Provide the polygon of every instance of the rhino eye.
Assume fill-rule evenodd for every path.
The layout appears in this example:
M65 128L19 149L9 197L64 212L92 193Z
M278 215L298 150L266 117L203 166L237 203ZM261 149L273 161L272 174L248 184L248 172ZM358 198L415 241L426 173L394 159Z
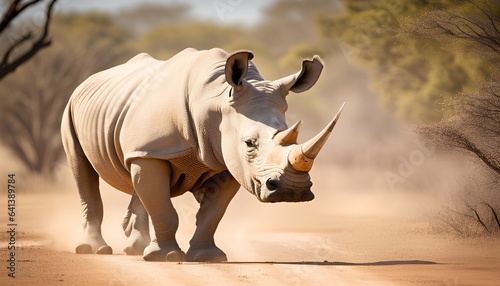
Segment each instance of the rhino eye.
M245 140L245 143L248 148L255 148L257 147L255 141L250 139L246 139L248 140Z

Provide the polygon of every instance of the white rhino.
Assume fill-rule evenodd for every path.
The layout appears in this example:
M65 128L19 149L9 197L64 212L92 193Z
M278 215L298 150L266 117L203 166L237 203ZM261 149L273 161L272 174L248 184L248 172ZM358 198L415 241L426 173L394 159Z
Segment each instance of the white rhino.
M314 159L330 134L338 118L340 111L322 132L304 144L296 144L300 121L288 129L285 119L287 107L286 97L290 91L298 93L308 90L315 84L323 68L322 60L317 56L302 62L302 68L298 73L273 81L265 81L251 61L253 54L248 51L239 51L229 55L220 49L198 51L189 47L166 61L157 60L146 54L140 54L123 64L93 75L75 89L64 112L61 129L64 148L78 188L84 217L84 241L76 249L77 253L111 254L112 250L101 236L103 209L99 188L99 177L117 189L133 196L123 225L130 244L125 250L129 255L143 253L144 260L191 261L224 261L228 258L214 243L214 233L229 203L241 185L263 202L291 202L310 201L315 197L310 189L312 185L309 174ZM178 227L178 217L170 198L189 192L194 193L201 205L196 217L196 229L186 254L179 248L174 235ZM148 213L152 220L155 236L150 240L148 223Z

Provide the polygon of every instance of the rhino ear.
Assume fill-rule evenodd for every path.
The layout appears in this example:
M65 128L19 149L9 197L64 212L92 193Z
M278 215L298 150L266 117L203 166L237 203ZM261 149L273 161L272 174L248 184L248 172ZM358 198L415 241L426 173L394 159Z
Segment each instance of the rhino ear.
M303 92L311 88L317 81L320 75L323 68L323 60L317 55L315 55L312 60L304 60L302 63L302 69L297 73L278 80L285 88L287 95L290 90L296 93Z
M248 62L255 56L249 51L237 51L228 56L225 67L225 74L226 80L231 86L236 87L240 86L247 72L248 68Z

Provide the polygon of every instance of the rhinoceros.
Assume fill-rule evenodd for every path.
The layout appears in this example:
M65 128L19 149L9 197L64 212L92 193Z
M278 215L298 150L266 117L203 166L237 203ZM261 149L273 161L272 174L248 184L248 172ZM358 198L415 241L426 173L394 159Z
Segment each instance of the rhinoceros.
M222 49L198 50L187 48L166 61L156 59L143 52L123 64L92 75L76 88L64 111L61 129L63 145L76 182L82 205L84 239L76 248L77 253L112 254L112 249L104 240L101 233L103 207L99 187L99 177L115 188L132 196L123 225L125 232L129 237L126 254L143 254L143 258L148 261L226 261L228 256L214 243L214 233L231 200L241 186L257 197L260 202L300 202L312 200L310 171L315 158L329 136L339 117L342 108L328 125L317 136L302 144L296 143L301 121L288 128L285 118L287 107L286 98L290 91L296 93L304 92L316 83L323 68L323 62L319 56L303 61L301 71L274 81L264 80L251 60L254 55L249 51L239 51L229 54ZM200 204L196 219L196 229L186 254L181 250L175 238L178 222L178 217L170 198L192 192ZM149 237L149 216L154 228L154 237Z

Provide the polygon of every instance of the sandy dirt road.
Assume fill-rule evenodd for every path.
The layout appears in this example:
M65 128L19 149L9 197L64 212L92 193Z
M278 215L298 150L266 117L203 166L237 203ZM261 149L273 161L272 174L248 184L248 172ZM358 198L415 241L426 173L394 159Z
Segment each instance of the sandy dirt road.
M126 239L119 227L129 197L104 186L105 219L103 226L104 237L116 253L110 256L78 255L72 253L80 235L80 211L76 192L52 191L48 193L20 194L17 199L16 279L8 277L8 249L7 216L5 211L0 212L2 232L0 238L0 285L500 285L500 238L460 238L436 231L428 221L427 209L434 207L432 201L425 197L381 192L343 192L319 193L315 201L305 204L261 204L247 193L239 192L221 224L216 237L218 244L228 255L230 263L160 263L146 262L139 256L126 256L122 251ZM194 230L195 201L188 196L173 200L181 220L177 237L182 248L187 250L189 238ZM6 200L0 199L0 208L6 209ZM319 181L318 189L329 189Z
M17 251L16 279L7 276L6 268L2 267L1 285L499 285L500 261L499 240L478 239L456 240L412 233L408 233L412 238L402 236L389 242L382 238L376 239L376 233L363 237L351 239L344 233L261 233L262 239L249 239L248 243L253 245L250 249L260 253L261 259L252 260L238 259L238 255L233 255L236 261L225 263L150 263L143 261L140 256L128 256L121 254L108 256L86 255L77 255L70 252L54 250L47 238L27 233L19 233L19 241L22 246ZM311 256L326 258L306 261L300 260L307 257L306 249L313 249ZM337 241L334 245L320 245L324 241ZM3 247L0 254L3 259L9 256ZM284 241L288 241L287 245L280 245ZM5 234L1 241L5 244Z

